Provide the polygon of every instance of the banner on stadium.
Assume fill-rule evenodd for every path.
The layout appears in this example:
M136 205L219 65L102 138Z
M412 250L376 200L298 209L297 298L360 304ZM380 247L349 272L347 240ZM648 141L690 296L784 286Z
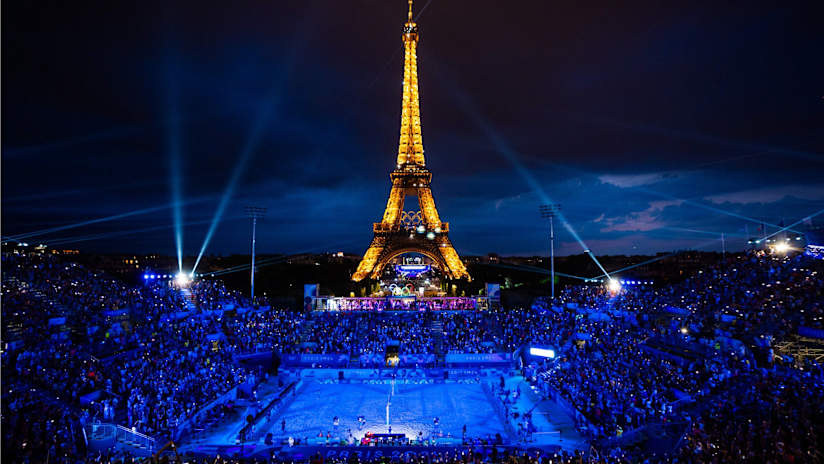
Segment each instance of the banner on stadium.
M313 304L314 300L318 298L319 294L319 284L315 283L316 284L304 284L303 301L303 307L305 311L311 311L313 308Z
M314 354L309 353L305 354L281 354L281 360L284 365L301 366L305 366L320 365L338 367L345 367L349 360L349 355L344 353L338 354L333 353L329 354Z
M304 284L304 295L303 293L304 298L317 298L319 295L319 284L316 283L312 284Z
M489 353L467 354L451 353L445 355L445 360L447 364L483 364L487 365L492 364L507 364L511 362L512 358L511 353Z
M395 447L389 446L327 446L319 445L311 446L283 447L281 451L296 461L306 461L318 453L326 460L346 461L356 456L360 461L367 461L384 459L393 462L411 458L430 458L433 462L444 453L463 454L470 449L478 454L491 455L493 446L480 447L461 445L460 440L453 437L453 439L439 439L437 445L411 445ZM495 446L502 455L504 450L512 449L511 446ZM233 450L239 450L239 446L227 449L225 454L230 455ZM539 450L535 449L526 449L533 456Z
M496 283L486 283L486 294L490 301L494 301L499 302L501 297L500 288L500 284Z
M399 357L399 366L408 366L434 364L436 359L434 354L401 354ZM384 365L386 361L384 354L363 354L359 356L359 360L362 366L373 366Z
M812 338L820 339L824 339L824 330L803 326L798 327L798 333L800 336L804 336Z

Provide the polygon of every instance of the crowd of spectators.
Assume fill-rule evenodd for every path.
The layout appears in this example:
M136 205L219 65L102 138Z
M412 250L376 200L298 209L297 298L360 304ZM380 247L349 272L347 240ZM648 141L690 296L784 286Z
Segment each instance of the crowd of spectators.
M229 291L218 281L206 281L194 285L188 295L164 282L135 286L49 255L3 253L3 338L8 344L2 355L3 378L27 388L48 391L60 406L49 409L54 415L28 417L29 401L4 401L3 425L28 419L32 430L41 430L66 421L70 410L90 420L116 420L139 431L162 438L171 436L176 426L207 403L234 387L252 379L250 373L231 359L235 346L227 341L220 315L210 313L221 307L239 307L247 302L238 293Z
M730 378L713 388L718 393L713 395L699 417L692 423L678 462L693 463L726 462L740 461L749 462L824 462L824 429L822 425L824 414L824 375L819 364L809 364L807 371L782 369L770 370L755 370L735 378Z
M824 329L824 261L805 254L786 255L753 252L731 255L676 284L663 287L649 286L627 286L616 294L604 285L572 286L564 288L557 299L563 303L575 303L585 307L605 307L644 314L663 313L674 309L688 312L685 323L703 327L712 327L724 322L732 334L741 335L759 331L779 335L793 331L800 326Z
M578 425L588 436L603 444L616 445L625 433L652 424L684 423L694 428L683 445L677 462L727 462L741 459L750 462L776 462L780 456L798 462L814 462L811 452L820 448L820 433L813 431L824 425L819 412L824 405L824 385L819 364L807 369L781 365L771 351L757 363L749 350L727 350L723 340L744 340L753 347L766 338L771 340L794 335L800 326L821 328L824 284L821 262L805 255L785 256L755 253L730 257L675 285L662 288L643 286L609 289L606 285L566 287L555 304L539 300L534 317L552 319L542 337L550 346L561 347L559 359L536 366L530 373L546 395L564 400L580 413ZM668 352L661 346L662 340L675 348Z
M660 462L724 462L740 458L755 462L776 461L790 456L798 462L815 462L813 453L822 438L824 387L821 365L775 365L771 355L757 363L749 349L729 350L718 340L773 340L792 335L801 327L824 329L824 265L807 255L781 256L756 253L732 255L678 283L664 287L642 286L611 289L599 284L563 287L555 301L541 300L529 308L498 308L482 311L333 312L314 314L267 307L253 308L249 300L215 280L200 280L183 290L165 281L133 285L52 256L4 253L3 258L3 338L10 343L1 355L4 383L11 382L3 397L4 455L9 442L27 444L9 456L37 458L45 448L53 459L81 454L74 434L89 419L111 420L159 438L171 437L180 423L235 386L256 382L256 375L233 358L238 354L262 352L379 355L396 345L400 354L513 352L527 346L553 347L558 358L532 363L525 372L543 394L568 404L576 413L576 424L589 438L611 452L610 462L632 462L634 455L623 450L621 439L631 432L655 425L683 423L687 432L672 458L660 458ZM552 461L571 462L574 456Z

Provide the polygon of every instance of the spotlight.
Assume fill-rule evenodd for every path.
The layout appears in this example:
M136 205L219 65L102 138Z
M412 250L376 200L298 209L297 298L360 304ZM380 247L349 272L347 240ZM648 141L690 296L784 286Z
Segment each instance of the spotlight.
M779 243L774 246L774 250L779 253L785 253L790 250L790 246L786 243Z
M609 278L607 283L607 287L610 292L615 293L619 292L621 290L622 286L620 282L617 279Z
M431 240L435 238L435 233L431 231L426 234L427 239Z
M183 286L187 286L191 281L191 276L183 272L179 272L175 277L175 281L177 285L183 287Z
M682 327L680 330L681 333L685 335L688 333L688 329L686 327Z
M547 349L534 347L530 347L529 351L530 355L540 357L551 358L555 358L555 351L552 349Z
M417 228L417 232L420 233L424 233L426 230L425 226L421 225L420 224Z

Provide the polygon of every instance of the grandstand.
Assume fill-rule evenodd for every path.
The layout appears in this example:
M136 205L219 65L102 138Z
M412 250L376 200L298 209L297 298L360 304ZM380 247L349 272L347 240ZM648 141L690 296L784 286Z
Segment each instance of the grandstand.
M677 284L665 286L626 286L617 293L598 285L565 286L555 301L539 297L531 307L398 310L295 311L252 302L213 278L178 287L173 281L148 281L136 286L57 256L19 250L3 253L3 459L75 462L81 459L162 456L229 456L239 459L346 459L359 453L367 460L404 452L429 456L469 451L485 459L520 453L548 453L571 463L575 455L619 462L653 455L686 462L708 462L747 451L759 461L791 456L803 463L820 461L821 423L824 413L824 379L819 352L824 335L824 262L804 253L785 255L758 252L730 255ZM781 445L764 450L745 438L765 435ZM734 426L739 439L721 438Z

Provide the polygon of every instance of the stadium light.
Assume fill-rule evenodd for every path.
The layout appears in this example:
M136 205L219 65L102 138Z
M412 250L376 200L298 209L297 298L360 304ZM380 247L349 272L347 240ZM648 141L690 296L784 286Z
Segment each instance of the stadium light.
M252 221L251 252L250 292L252 302L254 303L255 299L255 265L256 243L256 228L257 220L264 217L266 212L266 207L247 206L245 210L248 216Z
M183 287L187 286L191 281L191 276L186 274L185 272L180 272L176 274L175 278L175 282L178 286Z
M542 219L549 219L550 223L550 262L551 274L550 278L551 282L551 297L554 302L555 296L555 280L554 257L554 217L560 212L561 205L557 203L550 204L543 204L539 206L540 215Z
M529 351L530 355L535 356L547 358L555 358L555 351L551 349L547 349L534 347L530 347Z

